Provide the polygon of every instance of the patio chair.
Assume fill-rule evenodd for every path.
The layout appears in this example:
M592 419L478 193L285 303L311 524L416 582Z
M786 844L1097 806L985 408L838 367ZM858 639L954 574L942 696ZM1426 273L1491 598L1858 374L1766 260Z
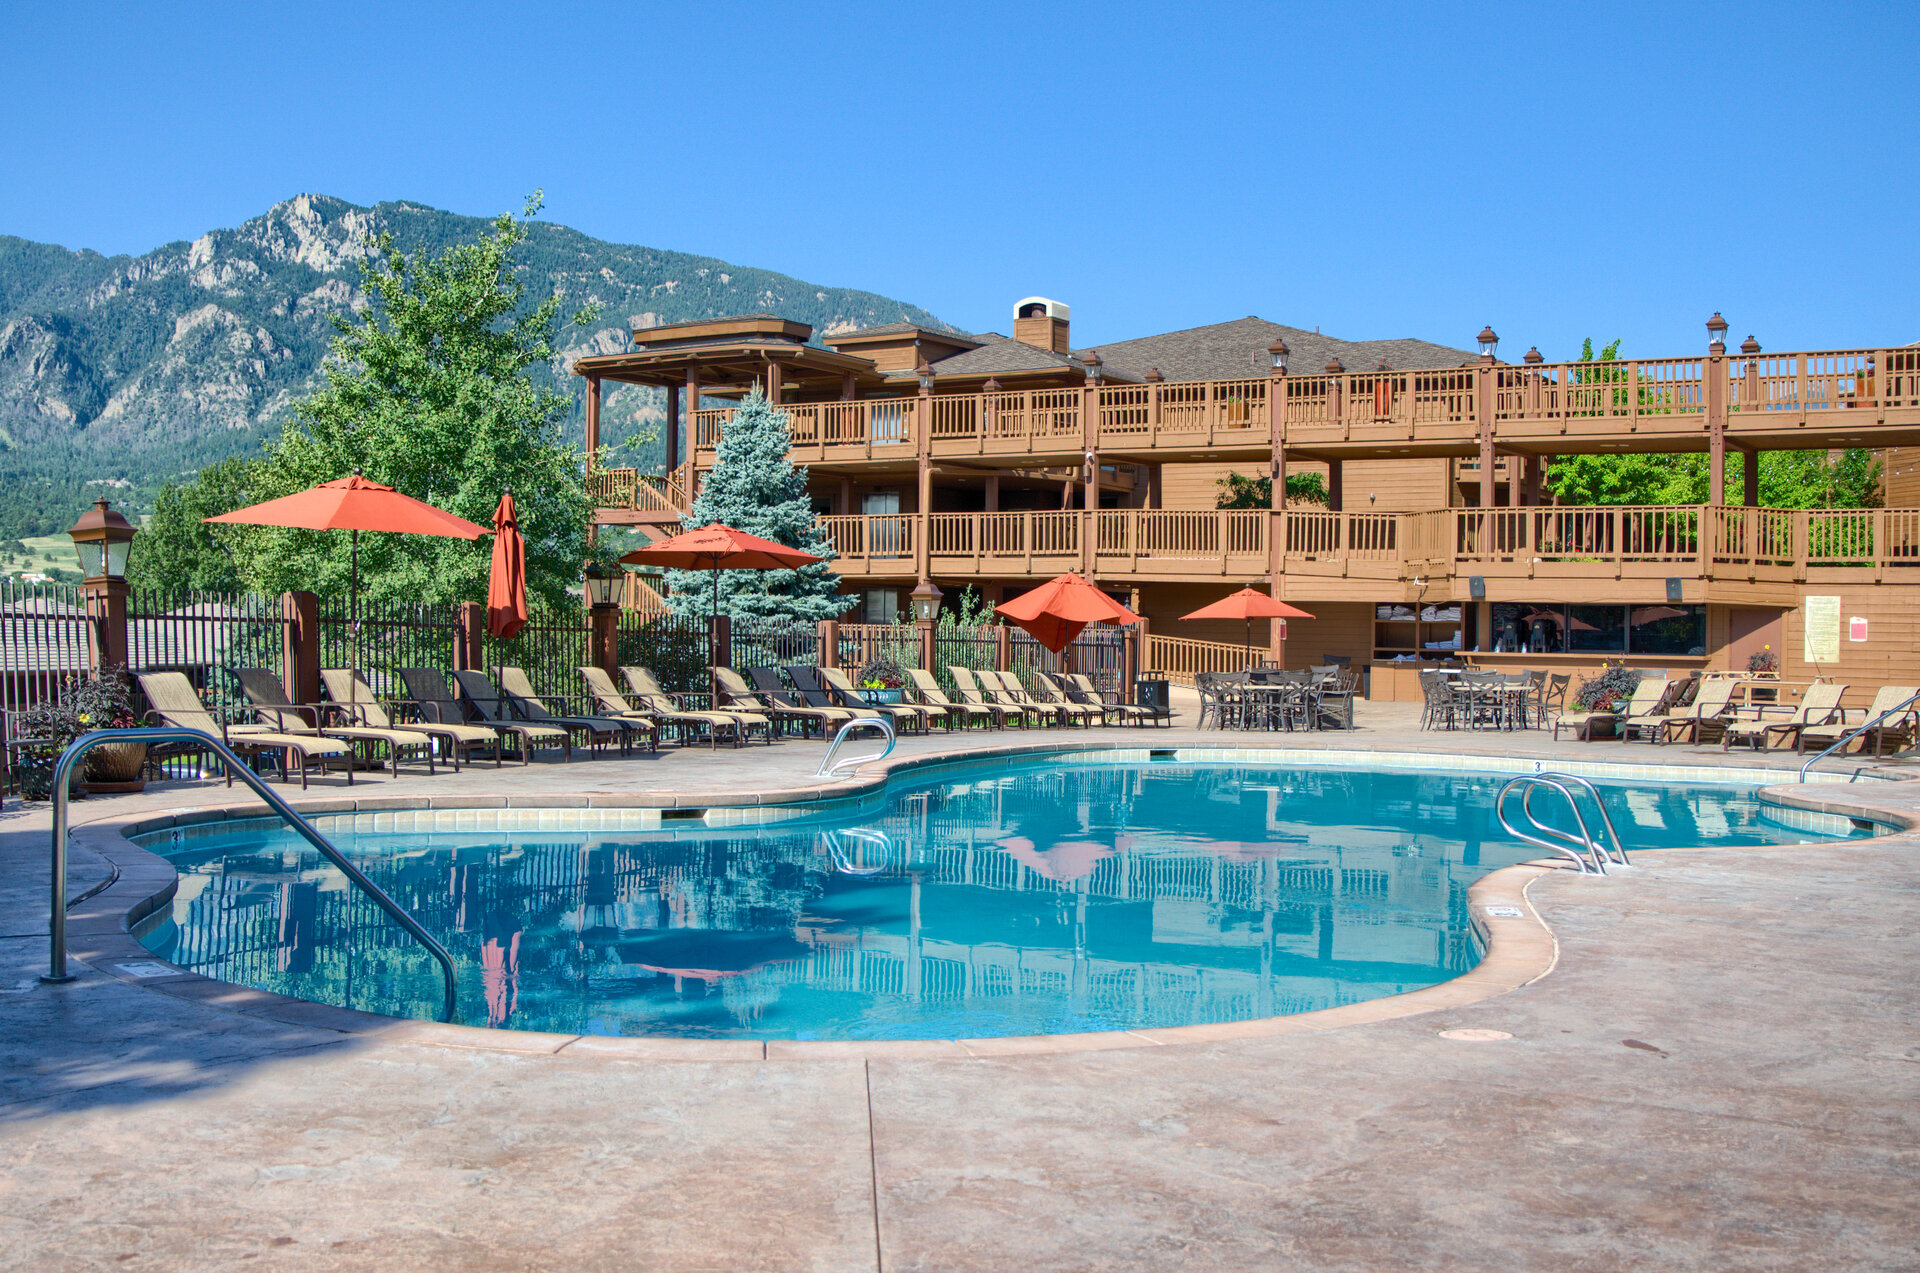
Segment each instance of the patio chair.
M237 753L279 752L284 780L286 753L298 756L302 789L307 789L307 761L318 758L324 775L328 759L337 756L347 759L346 777L349 786L353 783L352 748L348 743L311 734L298 735L259 730L242 733L228 730L203 704L183 672L144 672L134 674L151 709L150 714L163 724L198 730L219 738ZM232 773L227 773L227 784L232 786Z
M756 667L746 669L745 674L758 696L768 703L778 705L782 710L803 713L818 719L821 724L823 738L829 727L836 728L848 721L863 715L878 715L870 712L858 713L826 703L808 703L797 691L791 690L781 681L779 669L772 667Z
M548 705L549 701L565 705L564 697L538 695L524 670L518 667L502 665L499 669L501 695L516 713L527 722L585 732L590 744L617 737L623 754L630 754L634 734L642 735L650 750L657 750L656 731L651 722L629 717L563 714L554 712Z
M990 681L999 687L1003 701L1036 711L1044 717L1050 717L1055 724L1068 725L1075 717L1062 706L1043 702L1030 693L1014 671L1008 670L1001 672L981 671L980 676L983 682Z
M514 734L526 757L535 745L559 745L563 750L563 759L570 763L573 731L557 726L527 722L518 719L484 673L468 670L451 672L450 676L459 693L459 708L473 722ZM438 711L441 702L431 694L434 679L444 679L440 672L424 669L401 669L401 674L411 693L424 707L431 701Z
M1571 682L1571 673L1546 674L1542 671L1533 706L1535 714L1535 727L1546 728L1553 714L1564 713L1566 696Z
M1123 723L1130 722L1141 724L1151 721L1164 726L1169 724L1174 713L1170 708L1165 710L1125 703L1116 695L1110 702L1085 674L1067 674L1064 679L1069 693L1081 702L1102 704L1109 712L1119 715Z
M998 727L1004 729L1010 709L998 700L998 696L986 693L975 677L972 669L959 665L949 665L949 672L964 705L982 707L992 713ZM1015 707L1014 712L1019 716L1022 727L1025 727L1028 717L1025 711Z
M993 709L984 703L956 702L945 693L934 676L924 668L906 669L909 679L922 702L945 709L949 723L956 722L968 728L976 721L984 721L989 728L995 727L999 722Z
M1611 726L1627 717L1651 715L1655 706L1662 701L1669 685L1664 678L1643 676L1635 688L1626 707L1618 711L1610 710L1588 711L1564 714L1555 720L1553 727L1553 737L1556 742L1561 728L1571 728L1579 741L1593 741L1593 731L1596 725L1605 724Z
M347 712L357 724L371 728L423 734L431 740L442 743L457 772L464 752L483 745L491 748L495 766L499 767L503 761L502 736L489 728L458 723L396 722L358 669L321 669L322 682L334 708Z
M1334 665L1311 669L1319 683L1315 706L1318 718L1315 726L1330 725L1349 730L1354 729L1354 707L1356 691L1350 680L1350 670Z
M1105 702L1096 696L1091 701L1079 695L1066 685L1064 674L1058 677L1035 670L1029 674L1037 688L1036 697L1043 703L1060 706L1090 727L1096 722L1104 726L1110 724L1113 713Z
M786 668L788 676L795 678L795 685L801 684L795 671L813 675L838 703L849 708L876 711L898 722L917 728L922 733L928 732L932 712L918 705L881 703L866 699L855 685L843 668Z
M1913 700L1920 695L1920 686L1883 686L1876 693L1871 705L1865 709L1858 722L1849 725L1846 719L1847 709L1842 708L1839 721L1832 724L1806 726L1799 731L1797 745L1800 752L1824 750L1838 742L1849 729L1873 720L1885 713L1897 713L1878 726L1862 732L1851 749L1878 757L1910 749L1914 744L1916 714Z
M704 736L711 746L717 749L720 734L734 735L737 731L729 727L717 729L705 715L658 711L644 702L637 705L622 692L605 670L597 666L578 667L588 691L588 696L598 715L644 723L654 730L656 742L661 732L671 730L680 746L689 745L689 735Z
M1630 711L1617 722L1616 732L1621 741L1632 741L1636 734L1643 736L1647 741L1657 742L1672 711L1672 705L1677 695L1688 687L1685 681L1668 681L1663 678L1642 677L1642 686L1652 679L1662 685L1662 693L1651 709L1645 712Z
M1722 718L1729 712L1735 682L1723 678L1701 682L1691 703L1671 710L1662 721L1652 740L1658 743L1717 741L1718 734L1724 730L1725 722ZM1712 739L1702 739L1702 729L1710 729L1716 736Z
M401 759L407 752L416 752L426 762L430 775L436 772L431 738L417 733L406 733L388 728L325 724L326 712L335 705L319 704L294 704L286 694L279 676L265 668L230 668L257 714L270 721L277 732L297 736L320 736L369 747L380 742L388 747L392 771L397 775ZM305 714L310 711L315 719L309 722Z
M1728 724L1721 740L1723 752L1736 743L1762 750L1781 748L1791 744L1797 746L1800 734L1806 727L1830 724L1844 720L1839 702L1849 686L1843 684L1817 683L1808 687L1798 708L1784 719L1763 714L1756 718L1734 720ZM1780 705L1775 711L1784 711L1784 705Z
M686 709L676 696L665 690L651 669L641 665L622 665L621 671L632 697L644 707L680 724L703 720L708 728L730 736L736 746L744 744L756 728L762 733L764 741L771 743L772 720L765 715L747 710Z
M803 736L810 736L817 725L823 739L831 718L826 710L794 706L773 699L751 686L740 672L730 667L716 667L711 669L716 688L721 697L720 707L728 709L737 708L768 717L776 728L789 723L799 723ZM777 682L777 670L764 669L774 674Z

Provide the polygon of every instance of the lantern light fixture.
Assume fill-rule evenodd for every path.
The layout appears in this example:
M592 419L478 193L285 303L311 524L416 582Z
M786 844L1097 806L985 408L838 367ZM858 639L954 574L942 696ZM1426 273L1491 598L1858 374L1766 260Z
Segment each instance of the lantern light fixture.
M103 498L95 501L94 507L82 515L67 533L72 539L81 573L87 579L124 579L130 544L139 531Z

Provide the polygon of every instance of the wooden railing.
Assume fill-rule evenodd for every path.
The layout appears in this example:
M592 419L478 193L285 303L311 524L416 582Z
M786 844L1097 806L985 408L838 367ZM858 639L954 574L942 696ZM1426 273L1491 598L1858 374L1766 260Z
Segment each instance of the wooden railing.
M586 473L586 485L589 496L596 508L622 508L650 512L673 513L682 511L689 505L679 486L669 478L657 475L641 475L635 467L592 469Z
M1284 515L1283 565L1290 574L1431 583L1456 575L1556 578L1692 577L1758 581L1806 581L1810 570L1871 568L1877 578L1920 578L1920 509L1794 510L1708 506L1450 508L1423 513L1387 514L1290 510ZM1069 511L822 517L819 521L847 573L903 577L918 573L920 535L925 535L927 564L935 574L1046 575L1084 567L1082 536L1091 524L1094 570L1102 576L1199 580L1214 576L1253 580L1268 574L1271 514L1264 510L1102 510L1094 515Z
M1142 670L1163 674L1169 681L1188 686L1194 685L1197 673L1241 671L1264 658L1265 647L1204 641L1157 635L1150 632L1146 638Z
M1361 371L1233 379L889 398L786 405L798 454L845 456L914 443L925 426L934 455L1072 453L1087 442L1084 414L1092 410L1096 448L1260 447L1271 441L1270 396L1278 385L1283 432L1298 443L1412 440L1468 445L1478 438L1482 367ZM1730 356L1717 363L1701 357L1494 366L1489 374L1489 426L1496 435L1531 439L1645 432L1690 434L1704 416L1713 368L1723 375L1729 437L1793 427L1837 410L1862 411L1882 421L1888 412L1904 413L1903 426L1920 418L1920 349L1897 348ZM694 447L711 452L732 411L709 409L692 412Z

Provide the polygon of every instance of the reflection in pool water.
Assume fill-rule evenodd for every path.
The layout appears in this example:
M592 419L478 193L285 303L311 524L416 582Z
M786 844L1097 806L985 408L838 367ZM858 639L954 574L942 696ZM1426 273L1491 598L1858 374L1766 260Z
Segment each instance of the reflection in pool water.
M584 1033L797 1038L973 1037L1187 1025L1306 1011L1402 992L1459 975L1477 960L1464 897L1475 878L1539 852L1505 839L1490 811L1502 776L1220 765L1034 764L953 767L893 787L863 810L760 829L335 835L336 842L453 950L461 972L461 1018L471 1024ZM422 950L292 835L256 824L235 834L169 846L164 833L149 841L181 870L180 893L143 939L159 954L210 976L363 1010L429 1018L438 1010L439 976ZM1747 792L1725 786L1601 785L1628 849L1820 839L1769 823Z

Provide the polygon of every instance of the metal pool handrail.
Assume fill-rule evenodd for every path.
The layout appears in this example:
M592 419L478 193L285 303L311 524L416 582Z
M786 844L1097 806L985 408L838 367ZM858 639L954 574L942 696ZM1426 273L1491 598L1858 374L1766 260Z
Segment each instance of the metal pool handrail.
M838 777L841 770L851 769L872 761L882 760L894 750L897 744L897 734L891 719L885 716L855 718L844 723L837 732L814 777ZM835 763L834 756L848 738L863 727L877 729L885 736L886 746L877 753L848 758Z
M1812 766L1841 748L1866 731L1882 723L1890 717L1907 712L1920 702L1920 694L1916 694L1849 731L1845 732L1832 744L1805 762L1799 770L1798 781L1804 784L1807 780L1807 773Z
M425 948L440 966L445 986L442 1021L452 1022L456 1013L456 977L450 954L415 918L353 864L220 740L201 730L168 726L90 732L75 739L58 758L53 773L50 938L49 971L40 979L51 984L72 981L67 965L65 932L69 777L74 767L89 749L103 742L193 741L220 755L229 770L267 803L267 807L317 850Z
M1609 861L1631 866L1624 846L1597 790L1589 780L1573 775L1558 773L1523 774L1511 779L1500 788L1495 801L1496 816L1504 830L1516 838L1573 860L1581 873L1606 874ZM1530 807L1533 793L1542 787L1559 792L1567 801L1579 828L1578 836L1544 824ZM1594 798L1603 825L1612 842L1611 850L1590 830L1586 818L1573 794L1572 786L1583 788ZM1514 827L1505 811L1504 802L1509 793L1517 789L1522 792L1522 808L1537 835Z

